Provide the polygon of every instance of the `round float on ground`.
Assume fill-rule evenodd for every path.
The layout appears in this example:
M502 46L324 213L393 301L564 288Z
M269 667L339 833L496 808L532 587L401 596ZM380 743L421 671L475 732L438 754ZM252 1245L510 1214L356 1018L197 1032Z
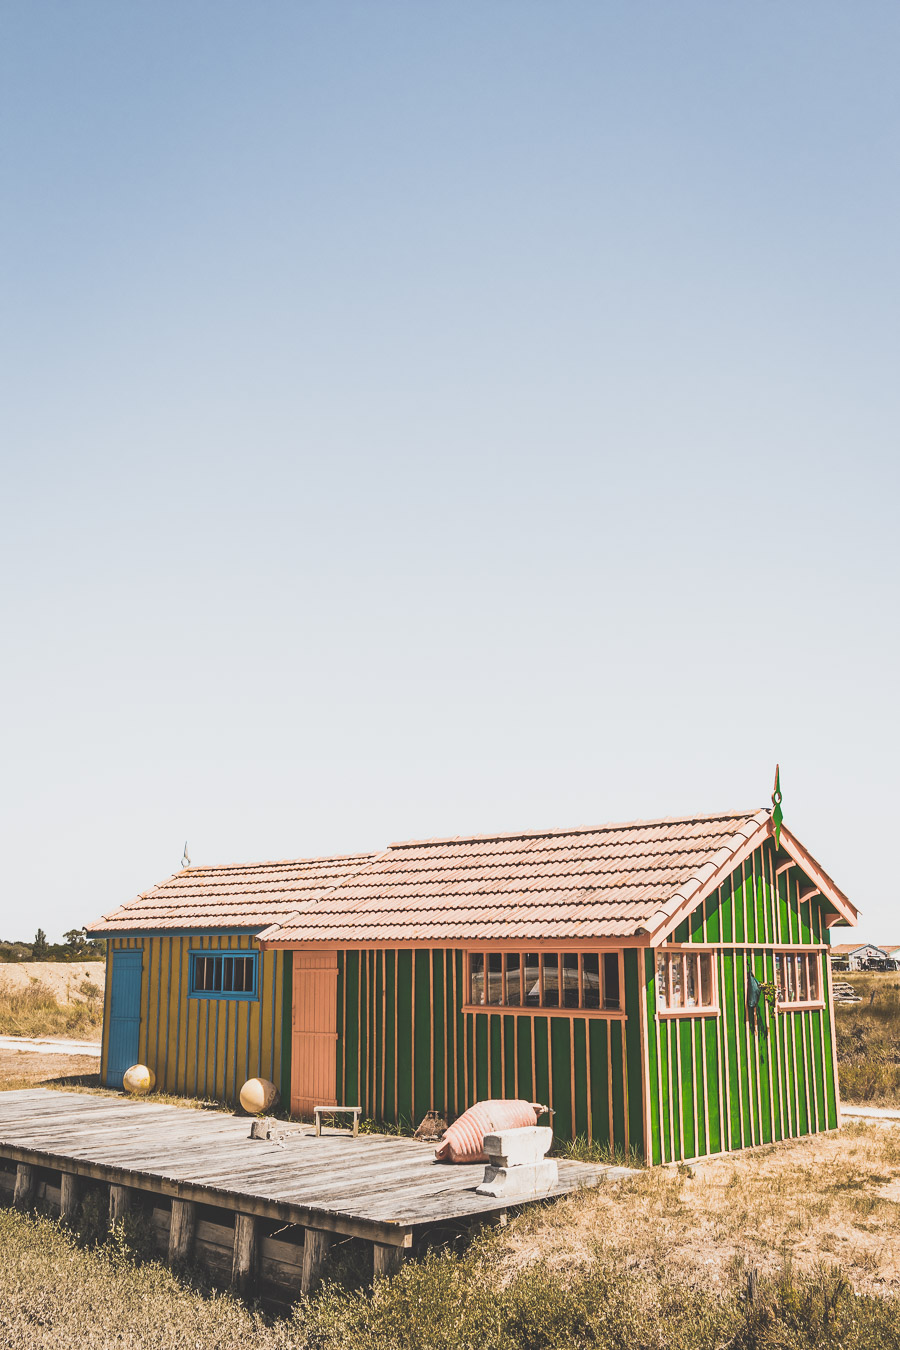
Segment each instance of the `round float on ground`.
M156 1077L153 1070L144 1065L137 1064L130 1067L123 1076L123 1086L125 1091L133 1095L145 1095L154 1089L156 1081Z
M240 1091L239 1097L241 1105L248 1114L256 1115L269 1110L275 1105L279 1095L276 1086L271 1081L261 1078L253 1078L244 1083Z

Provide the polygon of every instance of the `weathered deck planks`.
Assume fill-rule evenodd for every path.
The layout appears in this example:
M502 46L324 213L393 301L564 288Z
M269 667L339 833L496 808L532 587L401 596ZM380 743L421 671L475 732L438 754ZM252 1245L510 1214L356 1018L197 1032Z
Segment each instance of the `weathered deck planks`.
M213 1205L235 1221L234 1279L245 1290L252 1284L254 1268L271 1240L257 1231L257 1220L274 1220L304 1229L311 1244L304 1259L304 1287L315 1282L328 1247L327 1233L364 1238L374 1244L376 1273L397 1268L389 1249L410 1247L416 1234L436 1224L490 1221L510 1208L509 1202L475 1194L484 1171L481 1164L448 1166L434 1163L432 1146L413 1139L378 1135L315 1135L313 1127L289 1136L283 1143L250 1139L247 1117L44 1089L0 1092L0 1158L18 1164L20 1200L30 1195L32 1169L44 1167L62 1173L58 1193L70 1205L83 1177L110 1184L117 1207L127 1202L122 1186L168 1198L173 1207L172 1254L183 1257L197 1228L193 1204ZM546 1199L601 1181L613 1168L559 1161L560 1185Z

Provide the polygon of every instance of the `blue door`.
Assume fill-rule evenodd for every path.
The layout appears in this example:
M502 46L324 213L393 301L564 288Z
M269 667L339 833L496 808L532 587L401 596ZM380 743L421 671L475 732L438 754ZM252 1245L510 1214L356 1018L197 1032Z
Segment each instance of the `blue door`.
M124 1072L137 1062L140 1020L142 951L130 949L113 952L112 977L110 997L109 1044L107 1067L107 1085L122 1087Z

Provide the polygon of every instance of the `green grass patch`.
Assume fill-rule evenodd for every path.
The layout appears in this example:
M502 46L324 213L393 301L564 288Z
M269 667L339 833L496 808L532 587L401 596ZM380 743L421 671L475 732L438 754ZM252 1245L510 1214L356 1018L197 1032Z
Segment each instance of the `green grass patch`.
M585 1136L581 1135L572 1140L555 1139L550 1156L582 1162L619 1167L642 1168L645 1164L641 1153L635 1148L626 1149L621 1146L612 1146L608 1143L589 1139Z

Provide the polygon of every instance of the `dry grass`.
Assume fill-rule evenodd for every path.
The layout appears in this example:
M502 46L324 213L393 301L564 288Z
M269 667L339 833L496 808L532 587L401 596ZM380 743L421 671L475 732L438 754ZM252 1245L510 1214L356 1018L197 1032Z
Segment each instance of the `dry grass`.
M99 1038L103 1013L103 993L101 988L90 980L81 981L76 1002L60 1004L56 992L39 981L35 981L25 988L17 988L5 980L0 970L0 1034L30 1037L54 1035L88 1039Z
M839 1266L858 1292L900 1291L900 1128L851 1123L840 1132L766 1147L680 1169L651 1169L606 1187L583 1192L526 1215L502 1238L498 1274L506 1280L525 1265L539 1262L556 1270L571 1270L596 1258L647 1271L663 1271L685 1284L707 1289L730 1287L737 1269L746 1265L771 1276L789 1265L810 1274L823 1264Z
M379 1282L372 1293L327 1285L316 1298L300 1300L290 1318L268 1320L232 1297L185 1285L159 1263L142 1257L140 1223L118 1227L101 1246L90 1246L55 1221L0 1211L0 1344L22 1350L159 1350L236 1350L249 1344L259 1350L547 1350L882 1350L897 1346L898 1298L856 1294L837 1271L818 1271L811 1277L784 1272L775 1280L762 1279L751 1287L738 1271L724 1289L684 1282L664 1270L649 1272L601 1257L563 1271L538 1264L496 1278L499 1243L493 1233L462 1256L431 1254L420 1263L410 1262L393 1279Z
M842 1095L846 1101L861 1104L900 1107L900 974L874 973L843 976L862 997L861 1004L835 1005L835 1016L839 1070Z

